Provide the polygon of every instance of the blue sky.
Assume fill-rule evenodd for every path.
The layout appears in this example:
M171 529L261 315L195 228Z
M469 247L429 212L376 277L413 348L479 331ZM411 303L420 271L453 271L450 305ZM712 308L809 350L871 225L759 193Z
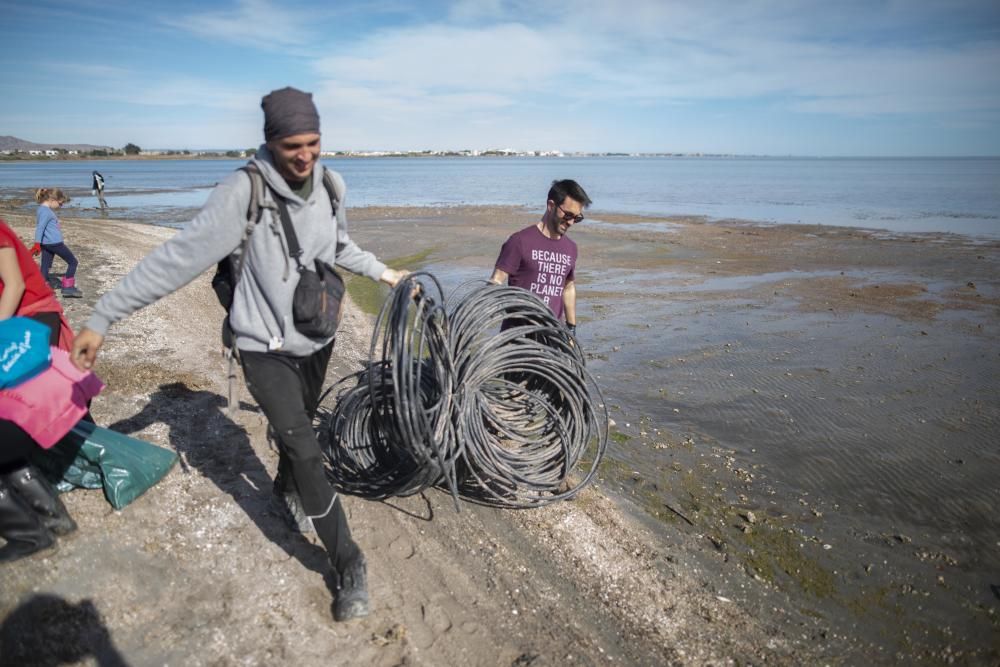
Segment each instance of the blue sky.
M0 2L1 133L41 143L137 144L144 148L224 148L257 146L262 136L261 95L288 84L314 93L321 113L325 150L501 148L576 151L707 152L784 155L1000 155L1000 1L815 1L499 0L412 3L395 0L332 3L265 0L175 0L168 3L103 0Z

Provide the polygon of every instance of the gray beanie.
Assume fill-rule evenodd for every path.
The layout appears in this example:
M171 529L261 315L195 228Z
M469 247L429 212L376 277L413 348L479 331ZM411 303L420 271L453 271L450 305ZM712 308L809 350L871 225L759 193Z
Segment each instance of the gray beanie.
M319 133L320 129L319 116L310 94L287 86L282 89L273 91L262 98L261 106L264 112L264 132L265 142L297 134Z

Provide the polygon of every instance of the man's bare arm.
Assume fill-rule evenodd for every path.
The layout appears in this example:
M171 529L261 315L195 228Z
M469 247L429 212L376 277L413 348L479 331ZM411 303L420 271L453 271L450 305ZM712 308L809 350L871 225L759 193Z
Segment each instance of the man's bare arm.
M565 284L563 295L563 300L567 325L576 326L576 295L575 282L571 281Z
M489 282L500 285L505 284L508 278L508 274L499 268L495 268L493 273L489 280Z

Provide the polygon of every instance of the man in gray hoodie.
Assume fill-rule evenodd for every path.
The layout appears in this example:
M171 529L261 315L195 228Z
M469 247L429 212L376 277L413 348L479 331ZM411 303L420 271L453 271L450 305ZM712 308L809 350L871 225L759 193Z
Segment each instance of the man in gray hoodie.
M329 554L337 589L333 613L338 621L368 615L365 557L352 539L341 503L325 474L321 450L311 425L333 346L333 338L316 340L300 333L293 322L292 297L300 275L289 255L278 211L267 207L247 242L242 270L237 282L229 319L247 385L278 438L280 457L275 492L300 503ZM348 236L343 201L339 202L335 219L319 162L320 140L319 117L310 94L288 87L263 97L265 142L252 160L263 176L270 196L284 199L307 268L319 260L394 286L407 272L387 268L374 255L359 248ZM75 338L72 355L75 364L84 369L91 369L110 325L184 286L242 246L252 185L247 174L235 171L215 188L203 208L185 228L147 256L109 292L101 296L86 326ZM342 177L332 173L342 193Z

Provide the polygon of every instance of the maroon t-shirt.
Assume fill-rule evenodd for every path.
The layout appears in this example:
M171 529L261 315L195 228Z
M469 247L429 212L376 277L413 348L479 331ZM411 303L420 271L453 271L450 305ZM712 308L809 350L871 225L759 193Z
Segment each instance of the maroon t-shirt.
M574 280L574 273L577 256L577 245L565 235L557 240L546 237L535 224L511 235L501 248L495 267L509 274L509 286L520 287L532 292L548 305L557 319L562 320L564 308L562 297L565 284Z

